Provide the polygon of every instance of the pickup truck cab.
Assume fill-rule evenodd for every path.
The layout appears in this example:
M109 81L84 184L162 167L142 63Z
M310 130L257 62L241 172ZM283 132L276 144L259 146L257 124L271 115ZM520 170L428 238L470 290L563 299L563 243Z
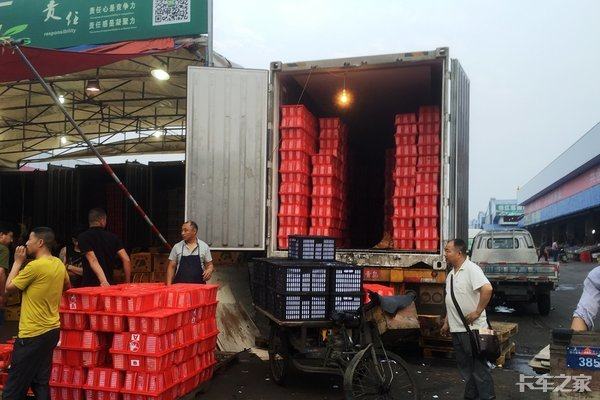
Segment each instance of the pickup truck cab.
M537 303L539 314L548 316L551 306L550 295L558 283L559 275L559 263L539 263L537 254L531 234L527 230L515 229L513 230L489 230L480 232L474 239L471 250L471 261L479 265L482 269L494 288L493 304L508 302L514 303L518 302Z

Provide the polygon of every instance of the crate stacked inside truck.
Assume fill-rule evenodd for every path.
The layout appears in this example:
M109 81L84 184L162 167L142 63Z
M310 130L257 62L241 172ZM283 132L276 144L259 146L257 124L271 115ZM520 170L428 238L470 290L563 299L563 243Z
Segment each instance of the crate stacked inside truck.
M158 398L165 400L174 399L193 391L196 386L212 377L218 331L216 321L216 298L217 286L180 284L167 287L161 284L134 284L113 286L106 288L82 288L67 290L61 302L61 324L60 341L54 352L50 383L53 400L107 399L140 400Z
M418 160L417 147L417 117L414 113L396 114L395 119L396 132L395 137L395 165L393 174L394 184L392 204L393 204L392 229L393 247L402 250L415 249L415 223L414 219L415 205L416 168Z
M319 236L325 236L335 238L339 247L347 246L349 223L348 225L347 200L348 193L347 186L347 150L347 128L339 118L320 118L319 123L319 152L312 157L312 201L310 235Z
M311 158L315 153L318 129L316 118L302 105L287 105L281 107L281 118L280 131L281 137L279 149L279 175L280 179L279 192L278 231L278 247L285 250L288 246L287 239L289 235L307 235L309 230L310 201L311 191Z
M418 114L418 139L417 144L418 160L416 170L415 209L415 242L417 250L432 251L437 250L439 246L439 203L440 158L441 146L441 121L440 108L436 106L420 106Z

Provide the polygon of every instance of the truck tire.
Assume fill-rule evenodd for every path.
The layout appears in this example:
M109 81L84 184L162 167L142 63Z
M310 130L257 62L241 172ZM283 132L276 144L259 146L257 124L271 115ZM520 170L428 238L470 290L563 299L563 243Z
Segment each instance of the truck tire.
M551 307L551 302L550 293L539 293L537 297L537 303L539 314L543 316L547 316L549 314Z

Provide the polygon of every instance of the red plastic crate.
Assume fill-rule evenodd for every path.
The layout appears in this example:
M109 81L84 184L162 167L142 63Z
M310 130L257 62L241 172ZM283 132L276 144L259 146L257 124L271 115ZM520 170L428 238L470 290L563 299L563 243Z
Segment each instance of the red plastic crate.
M280 203L285 204L293 204L301 206L306 206L307 208L310 204L310 195L279 195Z
M418 168L420 172L427 172L425 171L420 171L420 167L439 167L440 165L440 158L437 156L420 156L418 157L417 168ZM438 171L431 171L434 172L440 172Z
M178 329L158 335L150 334L130 333L132 332L117 333L114 335L110 353L148 355L152 355L163 354L172 350L186 343L185 333L185 329L181 327Z
M70 330L85 330L89 329L89 319L87 314L83 312L60 311L60 315L61 329Z
M415 230L415 237L416 239L427 240L436 240L439 238L438 233L438 229L436 228L422 228Z
M441 131L441 126L439 122L435 123L419 123L418 126L418 130L420 135L439 135Z
M415 228L419 229L424 228L438 228L438 218L436 217L419 217L415 218Z
M54 364L52 366L50 378L49 382L50 386L58 386L77 387L81 388L85 382L86 378L85 370L81 367L74 367L66 365Z
M309 235L314 236L323 236L335 238L340 238L342 237L342 233L340 229L329 228L315 227L311 227L309 230Z
M139 288L127 290L114 290L105 292L100 295L104 305L104 309L107 313L124 314L132 314L149 311L161 307L162 299L164 294L162 290L150 290Z
M400 239L409 240L413 240L415 237L415 233L414 229L409 229L395 228L397 229L393 229L393 234L392 232L393 239L400 240Z
M441 144L441 140L439 135L432 135L422 134L418 136L418 146L426 146L435 145L439 146Z
M419 166L418 169L419 172L438 173L440 172L440 166L438 165L436 166Z
M280 141L279 149L285 151L302 151L310 155L314 155L316 148L315 141L311 139L307 138L301 139L285 139Z
M187 316L188 311L186 311L175 309L166 309L162 308L156 310L131 316L128 316L128 324L130 332L146 334L153 334L158 335L172 331L182 326Z
M340 187L328 186L313 186L312 193L313 197L333 197L337 198L341 200L344 194Z
M202 383L208 381L212 379L216 362L210 366L204 369L199 375L199 383Z
M336 177L341 178L343 175L343 170L340 165L332 164L319 164L313 165L312 172L312 176L315 177L319 176L326 177Z
M311 217L311 227L332 228L341 229L342 227L342 220L339 218L316 217L315 217Z
M439 156L441 152L441 147L438 145L419 145L418 148L418 152L419 156Z
M347 141L347 133L345 129L335 128L329 128L325 129L320 129L319 134L319 139L338 139L344 142Z
M396 147L399 147L415 145L417 144L417 135L415 134L396 134L395 137L395 143Z
M395 249L404 250L410 250L415 248L415 241L412 239L394 239L393 242L393 246Z
M320 217L337 218L341 218L343 212L341 208L330 206L314 206L311 211L311 217Z
M418 127L416 123L415 124L411 124L399 125L396 126L396 130L395 132L396 136L413 136L418 134Z
M186 323L195 324L207 319L211 319L216 318L216 311L218 302L216 300L215 302L194 308L188 311L184 314L184 318L183 322Z
M13 344L7 343L5 344L0 344L0 370L6 369L10 365L13 348Z
M419 107L418 114L418 122L439 122L441 114L440 115L440 110L439 106L430 105L428 106L423 106Z
M341 209L344 203L341 199L330 197L318 197L316 196L312 198L312 208L323 206L333 207L339 209Z
M335 156L331 155L323 154L317 154L312 156L312 164L313 166L318 165L328 165L339 166L341 163L340 159Z
M410 197L395 197L393 198L392 199L392 204L394 208L413 208L415 204L414 202L414 198Z
M73 387L57 385L52 385L51 383L50 388L50 398L53 400L83 400L83 389L80 387Z
M315 133L314 131L310 131L302 128L284 128L280 130L281 140L290 140L303 139L316 140Z
M339 177L327 176L313 176L312 178L312 182L313 186L326 186L341 187L342 183L342 182Z
M105 348L90 351L86 350L76 350L62 349L58 347L54 349L52 361L55 364L59 364L80 367L82 366L87 368L104 365L106 358L107 352Z
M281 113L281 127L284 128L288 127L295 128L302 128L315 132L318 126L318 121L308 109L303 105L284 105L280 107Z
M191 324L184 328L184 335L186 338L186 343L193 343L210 336L218 332L218 330L216 318L209 319L205 319L200 321L196 324ZM187 340L188 336L191 339Z
M106 346L106 338L104 334L92 331L61 330L58 347L62 349L75 350L97 350Z
M393 197L396 198L408 197L409 198L414 198L415 194L415 187L413 186L395 186L394 188L394 192Z
M412 207L395 207L394 210L393 217L397 218L410 219L414 218L415 213L415 209Z
M435 195L439 194L439 185L436 181L436 183L427 182L425 183L417 183L417 184L415 188L415 195Z
M127 330L127 320L125 315L102 313L95 312L89 315L90 328L92 331L109 332L123 332Z
M280 150L279 154L280 158L280 163L288 161L299 161L307 164L311 164L311 156L305 152L301 151L290 151Z
M319 127L321 130L324 129L336 129L340 128L344 129L346 127L345 126L340 118L336 117L332 117L328 118L319 118Z
M394 169L393 173L393 177L395 178L416 177L417 170L416 166L413 165L409 166L399 166L397 165Z
M279 195L299 195L310 196L311 191L310 190L310 186L297 183L281 183L279 190Z
M371 301L370 297L369 292L373 292L378 294L381 296L395 296L395 291L393 287L377 284L370 284L364 283L362 287L363 296L365 304Z
M94 311L102 309L102 304L99 300L99 294L107 290L106 288L98 287L87 287L83 288L76 288L67 290L63 295L61 299L60 308L61 310L80 311Z
M418 154L418 150L416 145L408 145L404 146L400 146L396 147L396 153L395 151L396 158L417 156Z
M438 209L437 206L418 206L420 207L415 207L415 217L421 218L424 217L438 217L439 215Z
M124 372L109 368L93 368L88 371L86 382L83 386L85 393L86 400L120 400L120 391L122 390L124 377Z
M130 371L126 372L122 391L124 400L128 398L133 400L150 399L157 399L166 400L176 398L178 393L176 386L180 380L178 368L174 368L156 373L151 373Z
M200 344L198 352L199 354L215 350L217 342L218 332L215 332L205 337L199 341Z
M396 167L406 167L413 166L417 165L418 159L416 156L412 156L398 157L397 155L396 160Z
M176 284L168 287L166 291L166 298L164 306L167 308L176 308L188 310L206 305L213 305L217 300L218 285L202 284Z
M288 236L293 235L308 235L309 230L305 227L288 227L280 226L278 229L278 247L281 249L286 249L288 246Z
M437 184L439 181L439 173L425 172L417 172L416 179L417 184L426 183L433 183Z
M436 206L438 205L439 197L438 195L417 195L419 196L415 196L415 206Z
M418 250L425 251L437 251L439 248L439 244L438 240L416 240L415 242L417 251Z
M304 227L308 228L309 221L309 217L305 217L283 216L278 216L278 220L279 226L285 226Z
M281 182L286 183L299 183L305 185L309 185L311 181L311 177L309 174L301 173L280 173Z
M403 218L393 217L392 220L392 225L394 229L402 229L411 230L414 228L415 224L414 219L410 218Z
M309 217L309 207L297 205L289 204L280 204L278 216L290 216Z
M341 149L345 148L346 143L345 139L340 137L341 138L319 138L319 149Z
M175 349L172 349L167 352L162 354L145 355L141 354L117 353L111 353L113 362L113 368L120 370L130 371L159 372L172 367L175 361Z
M346 147L343 147L339 148L320 148L319 150L319 154L323 155L327 155L335 157L340 160L341 163L344 163L347 157L347 153L348 151Z
M395 124L398 125L411 124L415 124L417 121L417 115L414 113L405 113L401 114L396 114L395 117Z
M310 164L302 161L292 160L288 161L283 161L280 163L279 170L280 174L288 173L293 173L306 175L310 175L311 171Z

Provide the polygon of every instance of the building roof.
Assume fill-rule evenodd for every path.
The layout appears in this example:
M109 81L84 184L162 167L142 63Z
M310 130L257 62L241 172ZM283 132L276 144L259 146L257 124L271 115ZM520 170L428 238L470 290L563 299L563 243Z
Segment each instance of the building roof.
M547 193L561 184L582 173L591 167L600 163L600 122L593 127L576 142L553 161L522 187L518 192L518 200L519 204L524 205Z

